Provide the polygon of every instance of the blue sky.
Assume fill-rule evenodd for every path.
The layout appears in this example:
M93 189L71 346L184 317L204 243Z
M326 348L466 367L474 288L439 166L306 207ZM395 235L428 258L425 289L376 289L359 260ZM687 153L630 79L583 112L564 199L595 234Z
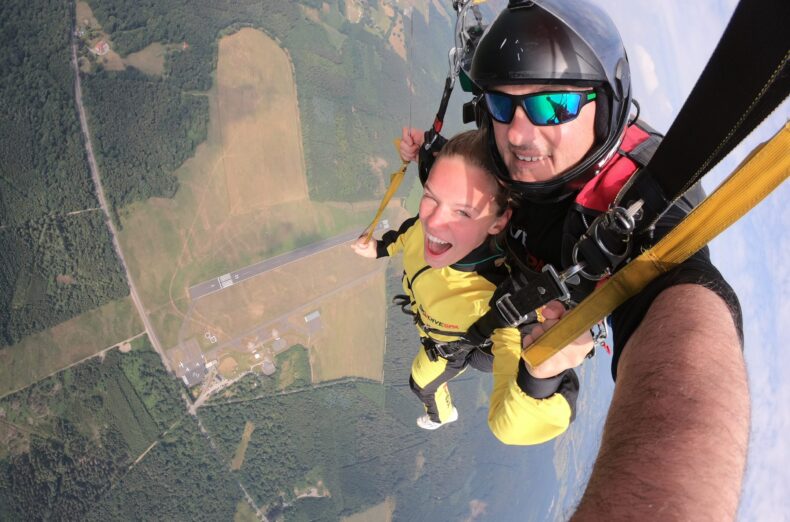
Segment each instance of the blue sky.
M752 426L746 480L738 520L778 520L790 512L790 502L785 490L790 480L790 446L787 441L790 427L790 351L779 344L790 337L790 302L782 297L790 295L790 271L785 267L783 254L790 252L790 208L784 203L790 199L790 184L784 183L757 208L711 243L712 258L737 291L744 311L745 333L745 352L752 402ZM674 0L600 0L620 29L628 51L634 79L635 96L641 103L643 119L659 130L666 131L690 91L716 44L737 2L733 0L700 0L693 2ZM706 177L704 184L709 193L758 144L768 139L788 121L790 105L786 100L772 116L739 146Z

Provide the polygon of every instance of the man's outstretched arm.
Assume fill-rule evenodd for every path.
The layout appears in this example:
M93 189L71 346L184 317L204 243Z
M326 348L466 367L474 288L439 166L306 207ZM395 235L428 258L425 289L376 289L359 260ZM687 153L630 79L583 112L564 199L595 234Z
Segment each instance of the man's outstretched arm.
M618 364L618 377L599 452L588 486L573 520L730 520L735 518L742 484L749 434L749 397L744 362L736 329L729 309L718 295L702 286L685 284L668 288L659 295L626 345Z

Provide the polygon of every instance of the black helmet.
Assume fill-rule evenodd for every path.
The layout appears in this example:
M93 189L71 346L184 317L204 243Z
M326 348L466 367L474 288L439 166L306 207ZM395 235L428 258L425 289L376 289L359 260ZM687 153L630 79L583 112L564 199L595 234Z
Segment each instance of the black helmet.
M489 132L490 150L500 170L498 174L505 183L527 199L543 199L569 194L568 182L584 174L592 177L596 166L618 147L628 119L631 99L631 86L628 59L619 33L609 16L601 9L585 0L510 0L509 4L488 28L477 45L468 74L479 89L484 90L500 85L541 84L564 84L593 87L598 94L596 101L595 142L588 154L575 166L553 179L541 182L523 182L512 180L494 142L493 133ZM491 125L482 96L477 97L478 125L485 128Z

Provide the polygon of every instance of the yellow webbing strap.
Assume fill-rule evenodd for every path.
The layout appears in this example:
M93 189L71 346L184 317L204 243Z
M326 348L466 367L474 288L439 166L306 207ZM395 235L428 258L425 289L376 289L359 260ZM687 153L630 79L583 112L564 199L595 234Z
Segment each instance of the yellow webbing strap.
M522 352L523 359L533 367L537 366L573 341L621 304L644 288L650 281L681 263L695 253L716 236L741 217L790 176L790 122L769 141L760 146L707 198L680 223L653 247L628 264L592 293L531 345Z
M401 168L397 171L391 174L390 184L383 197L377 212L370 225L365 229L366 231L365 244L370 240L381 217L390 200L397 190L403 179L409 163L408 161L403 161ZM396 150L400 151L400 139L395 139L394 143Z

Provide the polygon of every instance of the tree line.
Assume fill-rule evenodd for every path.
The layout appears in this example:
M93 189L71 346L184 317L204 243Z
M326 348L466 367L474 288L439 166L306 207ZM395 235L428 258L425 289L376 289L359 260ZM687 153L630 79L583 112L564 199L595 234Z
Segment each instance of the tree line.
M142 520L230 520L242 493L200 432L195 419L186 413L180 396L181 386L166 371L145 337L136 341L133 351L123 354L116 350L108 352L103 361L94 358L0 400L8 442L0 462L0 520L124 520L132 512ZM151 423L138 448L130 447L142 424ZM137 466L131 465L146 447L162 438ZM119 400L129 402L129 407L121 407ZM123 397L114 394L123 387Z
M16 343L23 338L128 294L125 278L119 261L115 255L106 225L99 212L90 212L74 215L68 213L99 207L88 168L74 97L74 76L70 63L70 37L73 5L52 0L7 0L0 8L0 346Z
M115 252L103 213L98 210L68 216L46 216L31 220L21 225L0 230L0 346L14 344L27 336L44 330L111 301L127 296L129 292L125 274Z

